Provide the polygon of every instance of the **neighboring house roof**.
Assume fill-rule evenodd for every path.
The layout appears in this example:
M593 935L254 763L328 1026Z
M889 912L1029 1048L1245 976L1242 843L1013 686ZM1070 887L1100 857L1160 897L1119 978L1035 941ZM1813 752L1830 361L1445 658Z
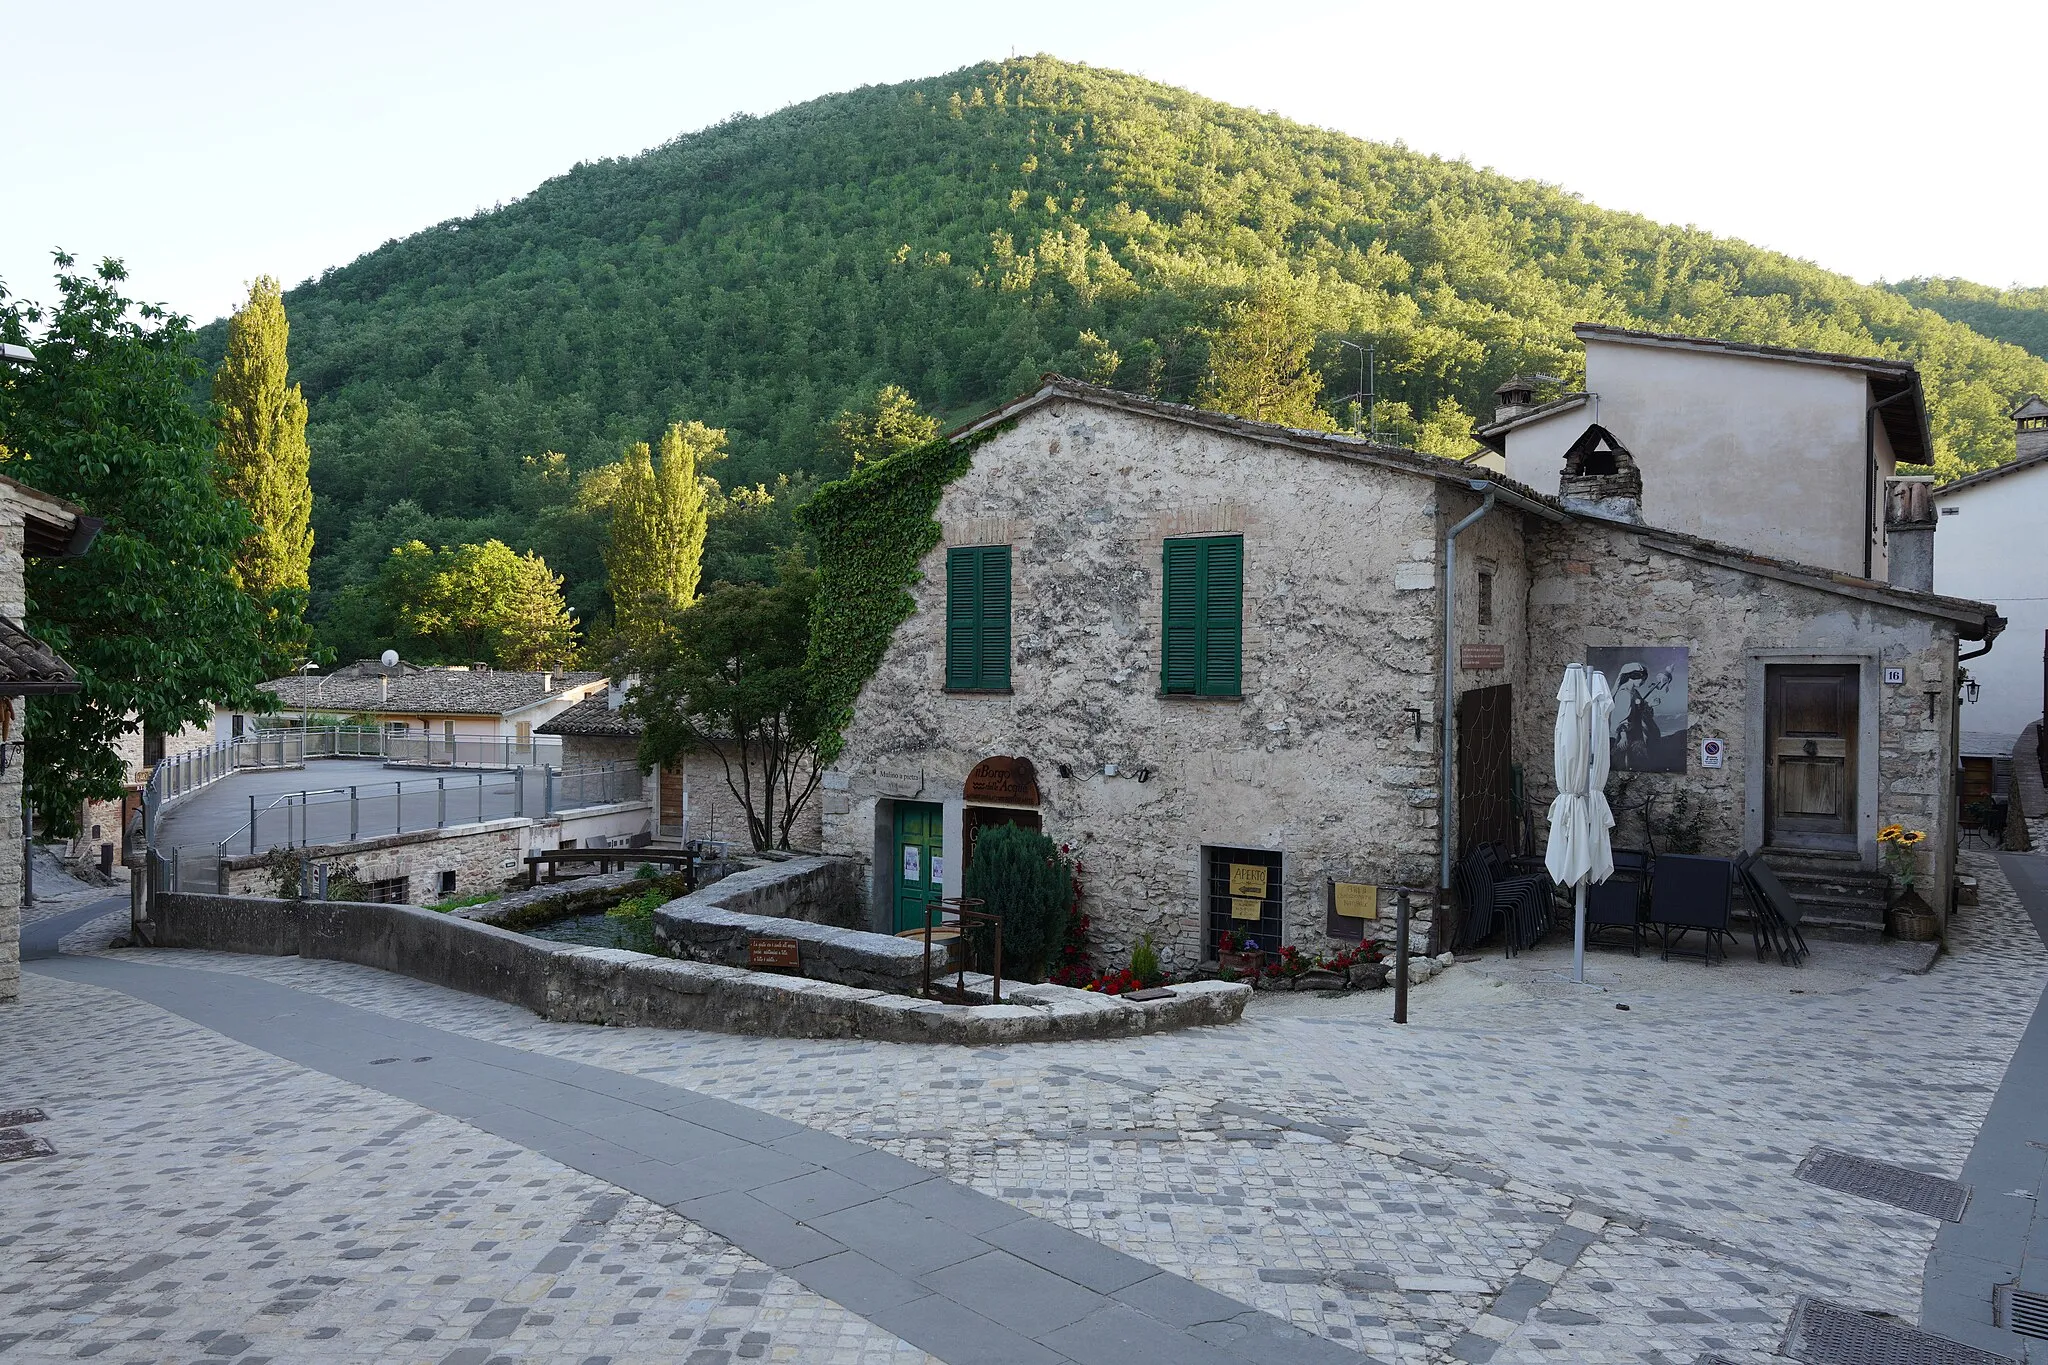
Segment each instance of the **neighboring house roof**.
M0 483L24 509L24 555L33 558L60 558L84 554L103 525L103 519L87 515L82 508L1 474Z
M1471 435L1484 446L1498 453L1505 453L1505 437L1518 428L1582 406L1587 403L1591 395L1585 392L1573 392L1542 404L1530 407L1510 418L1476 427Z
M1990 604L1895 587L1879 581L1760 555L1738 547L1674 531L1618 521L1572 507L1502 475L1475 478L1474 467L1461 461L1372 443L1357 437L1288 428L1108 389L1049 373L1037 388L948 433L955 441L1055 401L1072 401L1217 431L1304 453L1347 460L1421 476L1480 495L1493 490L1508 504L1551 521L1601 525L1640 537L1675 554L1844 596L1951 620L1963 639L1980 640L2001 630L2005 623Z
M1933 495L1937 502L1959 491L1965 490L2021 472L2048 464L2048 451L2038 454L2016 459L1951 481L1936 488Z
M416 668L385 675L374 665L360 673L352 665L329 677L288 677L263 683L260 688L277 696L283 708L393 715L510 715L540 704L581 699L593 686L607 683L606 675L595 672L549 673Z
M1593 323L1578 323L1573 332L1582 342L1592 340L1669 349L1698 351L1858 371L1867 376L1876 401L1885 404L1875 410L1886 429L1895 456L1900 463L1926 464L1932 461L1931 430L1919 373L1912 362L1881 357L1867 357L1628 329ZM1907 402L1894 401L1904 395L1911 395Z
M45 644L30 635L12 620L0 616L0 696L46 695L81 691L81 686L72 667Z
M608 696L602 693L587 698L559 713L536 729L536 734L584 737L608 737L637 739L643 734L643 726L638 719L610 706Z
M2030 419L2048 419L2048 404L2038 395L2030 394L2008 414L2015 422Z

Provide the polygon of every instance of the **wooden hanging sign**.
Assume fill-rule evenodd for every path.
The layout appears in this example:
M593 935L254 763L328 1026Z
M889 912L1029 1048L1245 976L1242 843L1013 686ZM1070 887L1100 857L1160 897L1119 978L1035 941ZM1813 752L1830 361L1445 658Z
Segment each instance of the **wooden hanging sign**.
M1041 803L1034 767L1029 759L1021 757L993 756L982 761L970 772L963 786L963 798L968 801L980 801L1011 805L1037 806Z

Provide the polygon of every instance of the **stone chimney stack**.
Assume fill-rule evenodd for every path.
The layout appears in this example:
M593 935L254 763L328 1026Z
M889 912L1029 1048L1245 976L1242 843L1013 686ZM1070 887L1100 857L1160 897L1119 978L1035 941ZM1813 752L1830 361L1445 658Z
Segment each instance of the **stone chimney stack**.
M1496 405L1494 422L1506 421L1541 404L1544 400L1539 395L1543 390L1560 388L1563 382L1555 376L1540 374L1523 374L1512 376L1495 390Z
M1567 451L1559 489L1559 499L1572 509L1615 520L1642 524L1642 478L1631 453L1608 429L1593 422Z
M1933 592L1935 535L1939 519L1932 498L1933 476L1901 476L1886 480L1885 518L1887 581L1894 587L1923 592Z
M2048 404L2039 395L2031 395L2010 414L2016 425L2016 452L2019 459L2048 456Z

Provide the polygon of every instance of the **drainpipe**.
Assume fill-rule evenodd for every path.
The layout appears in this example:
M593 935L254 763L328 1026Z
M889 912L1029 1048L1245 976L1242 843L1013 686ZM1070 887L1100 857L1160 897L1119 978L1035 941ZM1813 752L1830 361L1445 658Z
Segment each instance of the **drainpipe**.
M1909 387L1882 399L1868 403L1866 407L1865 493L1863 527L1864 550L1863 559L1863 578L1872 579L1874 572L1874 549L1877 533L1873 526L1876 516L1877 483L1878 479L1875 455L1875 426L1879 409L1915 393L1915 389Z
M1481 505L1445 533L1443 612L1443 660L1439 810L1440 834L1438 915L1442 914L1451 900L1453 849L1452 804L1455 727L1455 655L1456 538L1487 515L1496 505L1499 490L1488 484ZM1440 917L1435 921L1441 930L1443 921Z

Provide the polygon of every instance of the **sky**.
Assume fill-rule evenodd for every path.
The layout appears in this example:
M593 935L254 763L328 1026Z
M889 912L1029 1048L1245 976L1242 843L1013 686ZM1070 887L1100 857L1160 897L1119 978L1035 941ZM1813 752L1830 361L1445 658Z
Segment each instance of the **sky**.
M2048 61L2048 4L1955 0L1937 7L1802 0L1530 5L1426 0L1291 6L1199 0L1039 0L1023 5L884 3L447 3L371 0L339 5L0 1L0 281L14 296L49 297L51 249L126 261L132 293L206 321L234 308L259 273L294 284L398 236L517 197L581 160L630 155L739 111L761 114L835 90L935 75L987 59L1033 52L1139 73L1225 101L1559 185L1595 203L1748 240L1865 280L1954 274L1992 285L2048 284L2048 190L2030 62Z

